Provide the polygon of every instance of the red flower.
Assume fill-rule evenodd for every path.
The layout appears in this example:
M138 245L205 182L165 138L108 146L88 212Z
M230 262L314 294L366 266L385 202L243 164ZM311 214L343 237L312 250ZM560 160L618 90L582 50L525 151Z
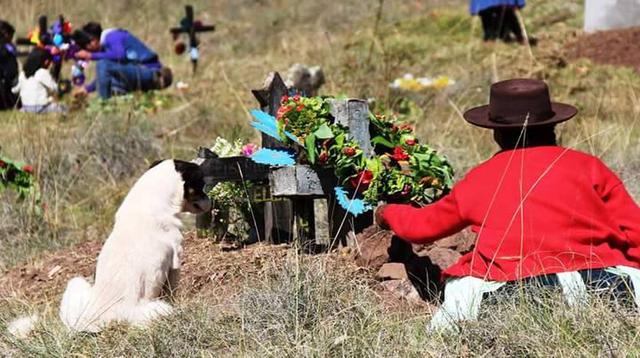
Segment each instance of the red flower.
M296 109L299 113L301 111L306 107L303 104L299 104L296 108Z
M416 144L416 140L413 138L408 138L410 139L406 139L405 142L406 145L413 146Z
M355 176L350 180L350 184L351 184L353 188L358 188L360 191L365 190L369 187L370 184L373 179L373 173L369 170L364 170Z
M298 94L297 94L293 96L293 100L294 102L298 102L301 98L302 97Z
M2 168L6 167L6 163L4 161L0 160L0 168Z
M24 165L22 168L22 170L28 173L32 173L33 171L33 167L30 165Z
M344 154L350 157L356 154L356 149L352 147L346 147L342 149L343 154Z
M401 191L400 195L402 196L406 196L410 194L411 192L411 185L409 184L405 184L402 191Z
M409 155L404 151L402 147L395 147L393 153L393 155L391 155L392 158L397 161L407 160L409 157Z
M293 107L287 106L282 106L278 109L276 117L278 119L280 119L285 116L292 108Z
M329 155L328 152L324 151L323 151L319 154L318 159L321 164L325 164L328 160L329 159Z
M392 127L392 132L395 133L399 130L399 127L397 125L393 124Z
M285 96L282 96L281 100L281 104L285 103L289 101L289 96L287 95L283 95Z

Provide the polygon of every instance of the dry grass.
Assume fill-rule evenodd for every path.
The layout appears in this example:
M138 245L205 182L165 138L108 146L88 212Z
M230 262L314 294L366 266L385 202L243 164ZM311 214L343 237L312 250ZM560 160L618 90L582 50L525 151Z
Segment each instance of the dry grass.
M127 28L152 44L179 79L191 84L188 93L172 89L157 95L138 97L101 107L97 102L64 118L53 116L37 117L16 113L0 113L0 144L2 153L34 164L48 209L44 218L31 216L26 205L3 193L0 211L0 270L23 262L37 261L41 253L84 241L102 239L110 227L113 212L129 186L151 161L161 157L192 158L198 145L210 145L216 136L258 138L248 126L247 109L257 105L249 90L261 86L265 74L272 70L284 71L294 62L323 65L329 80L321 92L374 99L414 121L420 138L448 156L460 177L470 168L491 155L496 150L489 132L465 124L460 111L485 102L491 81L515 77L532 77L547 80L556 99L578 105L580 116L559 128L562 143L600 156L621 175L634 197L640 197L640 144L638 137L640 79L632 70L594 65L585 60L567 62L563 48L580 31L582 2L532 1L523 12L528 30L541 40L532 57L525 47L481 43L479 20L468 17L465 1L384 1L380 21L376 22L379 1L241 0L192 2L204 22L215 22L219 30L203 37L202 62L197 80L190 77L188 61L171 53L172 44L167 30L183 14L180 3L157 0L116 0L101 4L66 0L37 1L5 0L2 7L14 10L9 17L23 34L40 12L63 13L76 24L92 19ZM297 356L522 356L600 356L637 355L637 317L618 314L596 301L582 313L568 310L556 300L543 307L510 303L489 308L481 323L466 325L459 336L427 335L428 313L408 307L389 311L365 276L327 269L294 256L287 265L278 265L269 276L246 275L238 295L215 295L180 300L180 313L144 332L116 326L97 336L68 336L55 317L56 301L36 307L19 300L5 301L0 309L0 322L26 311L45 312L44 325L29 340L17 341L0 332L0 351L6 356L67 356L72 352L94 356L257 356L274 355ZM407 72L422 75L448 75L458 82L446 91L413 95L410 106L391 93L387 83Z

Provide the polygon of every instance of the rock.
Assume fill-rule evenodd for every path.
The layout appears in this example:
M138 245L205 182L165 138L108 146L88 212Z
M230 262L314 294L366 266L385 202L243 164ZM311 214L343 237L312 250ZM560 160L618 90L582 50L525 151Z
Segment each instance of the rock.
M452 249L445 248L439 247L434 247L429 250L417 254L422 257L428 257L431 261L434 264L443 270L454 264L462 255L458 252Z
M405 299L410 302L421 303L423 302L417 290L408 279L403 279L399 280L390 280L381 282L382 287L383 287L390 292L395 296L399 298Z
M314 66L310 67L302 64L297 63L292 65L287 72L287 77L285 81L287 87L295 87L295 88L303 91L305 95L312 96L317 95L318 90L325 82L325 77L322 68L319 66Z
M386 263L382 265L382 266L378 272L377 271L376 277L385 280L391 279L392 280L399 280L408 279L407 271L404 264L400 263Z
M385 263L389 261L388 247L390 247L393 234L389 231L382 231L374 224L356 236L355 244L356 248L356 265L363 267L379 268Z

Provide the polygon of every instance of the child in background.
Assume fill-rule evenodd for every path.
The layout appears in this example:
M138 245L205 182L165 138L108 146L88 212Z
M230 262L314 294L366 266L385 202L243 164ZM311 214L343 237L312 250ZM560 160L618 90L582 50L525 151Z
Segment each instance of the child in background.
M20 74L18 84L12 89L13 93L19 93L22 106L21 111L31 113L54 113L67 112L65 107L53 101L52 94L56 94L58 90L58 86L48 69L52 62L52 55L47 51L40 48L35 48L29 55L24 63L23 70Z

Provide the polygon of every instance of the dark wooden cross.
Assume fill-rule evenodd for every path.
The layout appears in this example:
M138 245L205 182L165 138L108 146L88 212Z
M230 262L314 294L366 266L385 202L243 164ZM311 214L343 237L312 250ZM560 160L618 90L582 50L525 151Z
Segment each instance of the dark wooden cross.
M185 17L180 22L180 27L175 27L170 29L170 33L173 35L175 40L182 33L187 34L189 41L189 46L191 58L193 75L197 70L197 66L199 55L198 50L199 42L197 34L203 32L210 32L215 31L215 25L204 25L194 19L194 10L192 5L185 5Z

